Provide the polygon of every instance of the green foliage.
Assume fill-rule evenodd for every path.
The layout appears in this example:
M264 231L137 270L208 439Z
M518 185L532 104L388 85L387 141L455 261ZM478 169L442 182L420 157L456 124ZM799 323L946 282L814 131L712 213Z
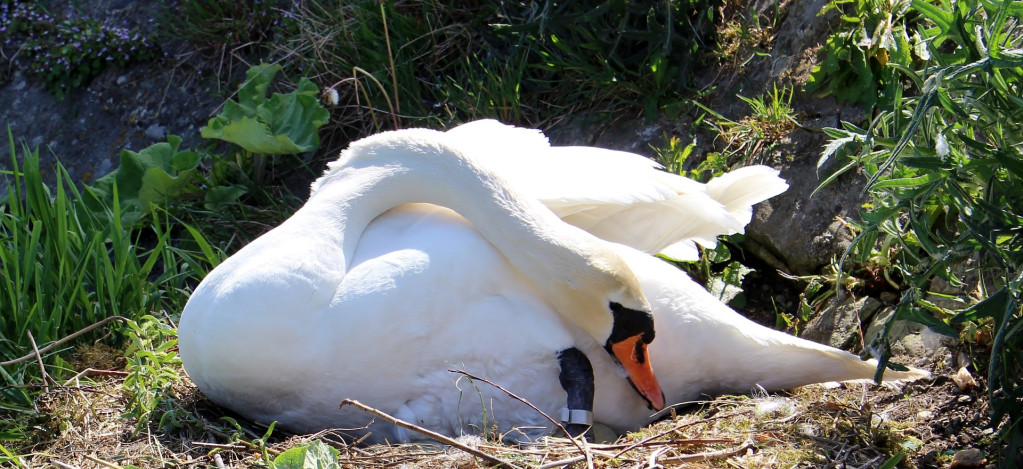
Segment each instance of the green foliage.
M890 61L905 64L920 59L927 60L925 39L914 31L916 15L909 14L911 2L915 6L919 3L909 0L830 0L820 15L836 10L840 12L843 27L830 36L821 51L822 60L813 70L804 90L824 95L833 95L839 100L872 107L880 99L886 105L891 105L901 84L894 69L885 65Z
M176 352L177 340L175 330L153 316L144 315L136 322L129 322L131 343L126 353L128 374L122 385L129 397L125 407L125 416L136 419L136 432L144 429L151 420L156 420L160 429L165 431L181 426L179 414L173 411L172 402L175 398L172 386L181 380L181 361Z
M1023 407L1023 309L1023 268L1023 147L1023 102L1018 95L1023 83L1023 38L1017 32L1023 12L1014 2L967 0L940 7L917 1L912 5L926 20L917 29L926 47L927 64L914 68L910 62L889 65L914 84L918 94L908 96L894 95L896 105L879 113L865 130L851 125L828 131L834 140L825 149L822 160L846 159L843 168L825 182L832 181L841 173L859 165L866 173L872 202L861 215L862 225L847 256L860 263L872 260L902 281L904 290L893 320L906 319L922 322L941 332L956 333L934 312L943 313L924 299L931 279L940 277L955 286L965 286L961 278L964 272L977 275L981 301L955 315L951 323L991 323L993 332L988 378L994 426L1003 423L1002 433L1013 455L1023 444ZM891 322L872 348L885 364L890 354L887 335Z
M280 26L280 18L289 16L291 11L283 11L278 8L283 2L268 0L233 1L227 0L187 0L173 3L159 24L164 35L175 37L181 37L200 47L233 47L253 43L261 43L272 36L275 26Z
M749 105L751 113L736 122L716 114L717 118L710 124L717 132L720 138L724 140L726 157L729 162L739 162L750 163L795 129L797 125L791 105L793 89L788 87L779 88L775 85L772 92L753 98L737 96Z
M124 66L135 62L155 59L159 54L159 49L148 37L136 31L88 18L80 18L70 15L60 18L50 14L35 2L9 1L0 4L0 41L18 44L30 59L30 70L41 78L46 89L62 99L75 88L86 84L108 66Z
M696 164L696 159L692 158L696 143L692 142L682 147L682 140L675 136L666 137L666 145L662 147L652 147L658 162L663 165L666 171L699 181L705 181L721 175L728 170L728 160L723 154L716 152L710 152ZM695 125L699 125L699 121Z
M679 93L688 83L695 51L710 39L715 12L711 0L677 0L649 3L614 0L561 3L525 3L486 1L459 5L421 0L402 2L361 0L342 4L317 0L303 3L296 19L295 34L273 53L287 69L314 76L339 94L337 106L346 111L337 124L359 135L385 127L436 126L440 123L482 117L497 117L508 122L550 120L552 107L558 115L583 107L611 112L622 109L645 110L648 115L681 101Z
M55 194L42 182L37 151L23 151L23 168L12 158L10 193L0 201L0 278L0 311L0 361L16 358L32 350L28 335L41 347L110 316L139 317L152 311L181 309L187 299L186 288L223 257L193 228L184 226L192 238L172 243L166 220L154 218L151 228L133 233L123 224L116 184L111 185L112 204L100 209L86 204L85 200L97 200L91 188L86 187L84 195L78 192L63 167L58 165ZM22 384L38 371L38 367L22 365L16 368L4 368L3 377L10 384ZM22 390L7 388L3 391L4 401L12 404L30 402L30 396ZM63 365L59 356L47 356L53 374ZM14 140L11 136L11 154L15 156Z
M329 114L319 103L317 87L305 77L301 79L296 90L285 94L275 93L270 99L266 99L266 92L275 75L282 69L279 65L263 64L252 67L247 73L248 78L237 91L238 101L228 100L220 114L211 119L201 131L203 137L223 140L237 145L254 154L296 154L314 150L320 145L317 130L329 121Z
M328 469L339 468L337 460L340 452L336 449L327 445L319 440L315 440L309 443L294 447L282 453L273 459L273 466L279 469Z
M118 169L97 180L87 194L86 201L94 211L100 212L106 207L112 206L115 186L120 196L122 219L127 226L136 226L158 206L166 206L169 199L175 199L199 192L201 179L198 170L200 158L198 152L179 150L181 139L173 135L169 135L166 142L158 143L140 151L122 150L120 157L120 165Z
M181 149L181 137L169 135L166 142L157 143L138 152L127 150L121 151L119 168L97 180L85 195L86 204L102 217L105 209L114 203L114 186L118 191L121 220L127 227L145 226L160 207L166 208L190 201L201 200L206 210L217 210L238 200L242 195L255 191L264 179L265 154L295 154L315 150L319 144L318 130L329 118L328 112L319 104L317 87L303 77L297 90L287 93L275 93L268 99L265 94L280 67L275 65L257 65L248 71L248 79L239 88L237 101L227 101L221 113L210 120L202 130L202 137L223 140L242 148L232 159L216 153L201 154L192 150Z

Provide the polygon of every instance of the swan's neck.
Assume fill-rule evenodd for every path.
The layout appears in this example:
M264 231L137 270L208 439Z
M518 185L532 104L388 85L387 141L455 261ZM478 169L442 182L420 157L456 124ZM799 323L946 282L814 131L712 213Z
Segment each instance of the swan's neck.
M581 230L563 222L538 201L519 196L510 190L500 178L477 164L468 156L442 143L442 132L405 130L399 135L392 133L380 134L354 143L314 186L313 193L305 206L295 215L300 225L310 226L310 221L331 220L330 225L317 227L336 246L343 246L335 264L346 272L365 227L375 218L390 209L406 203L428 203L452 209L472 223L491 244L540 289L558 313L603 343L610 334L613 320L607 308L607 293L586 294L593 286L588 284L593 270L611 271L615 266L602 265L606 260L601 242Z

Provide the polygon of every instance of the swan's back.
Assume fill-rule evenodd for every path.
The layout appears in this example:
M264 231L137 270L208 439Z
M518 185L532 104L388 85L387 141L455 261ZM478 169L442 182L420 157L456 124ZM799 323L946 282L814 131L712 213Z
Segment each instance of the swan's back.
M462 148L487 162L519 191L539 199L562 219L608 241L624 244L648 253L663 252L681 260L695 260L698 255L695 242L713 248L717 236L742 232L750 219L753 204L783 192L788 187L775 170L764 166L743 168L711 181L707 185L664 171L658 163L636 154L594 147L576 146L553 147L539 130L517 128L491 120L480 120L461 125L447 132Z

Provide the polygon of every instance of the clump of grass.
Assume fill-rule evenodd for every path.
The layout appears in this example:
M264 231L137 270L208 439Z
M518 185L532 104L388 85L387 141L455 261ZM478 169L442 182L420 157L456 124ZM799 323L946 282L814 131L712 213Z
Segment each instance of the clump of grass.
M272 0L229 1L220 0L184 0L170 5L159 23L162 35L181 38L199 47L230 48L261 45L272 39L275 30L285 27L292 13L287 8L278 8L287 3Z
M718 118L710 124L724 142L726 159L733 163L741 161L748 164L756 162L763 154L798 126L791 103L793 92L791 87L779 88L776 83L771 91L755 98L738 97L749 105L751 113L736 122L714 113Z
M0 36L3 46L21 51L20 56L28 58L30 71L42 79L43 86L61 100L74 89L84 85L106 68L112 66L124 66L132 63L154 59L160 55L159 48L151 38L137 31L89 18L79 18L70 13L62 17L47 11L37 3L14 0L0 1Z
M393 127L426 126L481 117L496 117L505 121L539 125L583 109L610 114L624 112L652 116L664 108L678 109L699 49L712 43L714 11L705 0L661 2L649 5L622 1L572 3L563 5L522 5L490 0L454 8L442 3L419 0L392 2L357 1L338 6L328 2L312 0L296 11L294 34L272 53L272 61L279 57L289 70L298 70L337 92L336 125L349 137Z
M186 289L211 263L206 254L215 255L212 250L199 254L170 242L171 233L158 220L151 230L132 232L121 224L119 204L114 203L102 217L83 203L83 197L63 168L58 165L54 192L42 181L37 152L25 148L23 152L23 166L13 156L8 195L0 200L0 273L5 279L0 289L0 300L4 313L0 318L0 358L5 361L15 359L99 321L115 316L134 318L152 311L179 310L187 299ZM17 366L3 371L8 384L23 384L30 377L39 378L34 362L20 362ZM47 373L58 377L67 373L61 358L48 355ZM204 244L205 240L193 230L196 243ZM14 140L10 137L11 155L16 155Z

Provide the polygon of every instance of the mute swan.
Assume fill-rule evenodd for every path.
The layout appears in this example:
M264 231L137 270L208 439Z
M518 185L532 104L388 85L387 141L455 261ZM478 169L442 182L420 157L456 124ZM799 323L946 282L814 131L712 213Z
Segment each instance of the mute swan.
M454 145L446 134L421 128L379 134L353 143L317 182L307 203L285 222L241 249L207 275L184 308L179 325L179 350L187 373L209 398L254 419L280 421L282 425L303 429L312 412L323 412L323 402L356 395L375 381L391 379L390 360L373 361L392 352L369 343L353 349L354 338L385 334L412 345L438 344L435 324L444 325L444 315L433 312L463 308L461 284L447 283L398 292L423 304L438 302L421 315L415 308L403 310L406 320L388 316L387 299L366 295L422 268L417 259L398 259L387 276L360 275L355 258L366 226L384 211L408 202L427 202L453 208L472 222L489 244L497 249L521 277L519 289L533 288L520 302L515 296L492 301L518 302L523 318L508 318L507 330L514 330L516 321L533 326L516 333L529 336L550 368L566 362L549 357L549 352L571 349L577 340L552 324L564 321L605 347L624 368L633 387L654 410L665 405L646 350L655 335L648 304L634 275L606 242L561 221L538 201L515 195L502 180ZM484 315L476 325L484 332L500 323ZM361 366L344 364L346 358L367 361ZM526 318L543 310L544 318ZM325 385L337 387L333 393L321 388Z
M484 383L471 382L446 370L457 368L488 379L517 394L550 415L557 416L565 401L565 391L558 384L559 369L543 336L551 334L579 337L583 333L571 324L559 323L536 289L467 222L449 209L423 204L407 204L376 218L366 230L353 261L359 265L350 273L368 285L357 290L361 301L379 306L376 316L359 321L361 332L331 345L320 360L295 359L297 364L320 378L306 382L294 392L320 397L315 406L287 423L303 432L338 427L349 429L353 439L370 432L367 442L401 442L421 440L424 436L395 427L352 409L336 409L341 397L352 397L402 419L450 435L494 430L512 439L530 440L550 432L550 424L533 410ZM856 355L802 339L756 324L728 308L676 267L649 255L621 245L614 247L637 276L651 303L658 336L648 349L657 359L653 365L669 403L690 401L704 393L748 392L760 386L768 390L780 390L817 382L872 379L877 362L860 360ZM655 420L646 404L621 377L617 367L596 342L579 340L577 345L591 360L595 381L593 419L621 432L632 431ZM456 284L461 308L431 296L415 296L410 291L449 289ZM908 380L927 376L924 371L913 369L907 372L886 371L885 380ZM368 348L382 350L359 361L339 364L331 357L350 356Z
M342 210L366 217L371 210L338 201L340 191L378 182L392 169L374 156L367 174L348 158L347 166L338 164L315 184L311 201L328 193L326 207L304 209L284 225L224 263L194 293L179 323L180 351L188 373L211 399L256 420L273 421L298 432L333 427L364 428L372 419L352 409L336 410L341 398L359 399L407 421L450 434L494 428L514 439L532 439L549 431L547 420L487 385L457 378L446 370L457 367L493 379L553 415L573 399L560 384L562 352L576 346L585 352L596 376L596 393L592 408L597 418L622 432L650 421L649 405L622 378L620 369L578 321L561 315L545 296L552 287L529 280L514 263L516 256L504 257L485 236L452 212L429 205L402 205L375 219L356 240L341 236L330 214ZM673 342L653 341L649 350L672 361L653 365L671 379L665 388L673 402L711 391L747 391L757 383L769 388L791 387L808 382L872 377L873 367L850 355L757 326L731 311L674 268L645 254L611 245L634 270L651 299L658 330ZM607 150L556 150L539 134L535 152L524 150L520 155L585 153L616 160L607 166L623 185L634 183L631 191L599 182L608 191L587 190L571 177L553 189L542 183L545 166L531 173L522 169L538 162L525 162L509 172L515 189L538 197L565 217L650 252L689 242L685 235L711 244L716 233L741 230L749 219L750 205L779 191L779 180L767 169L749 169L744 177L729 175L706 186L662 178L649 161ZM653 233L655 226L603 223L612 220L643 222L637 214L658 204L677 217L687 206L699 223L680 220L656 225L675 234ZM379 422L369 426L370 442L415 440L419 435ZM296 306L314 304L325 295L330 308L344 303L353 313L342 316ZM475 153L470 140L449 130L450 143ZM477 157L493 168L507 156L480 153ZM530 132L500 124L493 132ZM343 256L322 247L329 244L346 247ZM887 374L887 380L917 376ZM760 195L744 190L756 186Z

